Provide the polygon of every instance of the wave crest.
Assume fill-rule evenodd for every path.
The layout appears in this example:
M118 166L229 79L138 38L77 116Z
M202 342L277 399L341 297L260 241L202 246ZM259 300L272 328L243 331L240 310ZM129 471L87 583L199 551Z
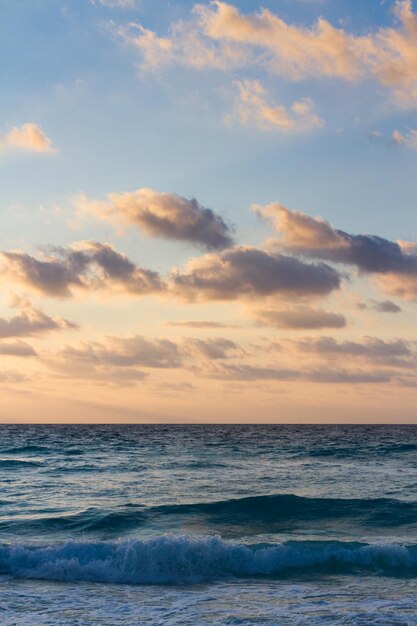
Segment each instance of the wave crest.
M216 579L281 576L310 571L319 571L323 573L348 573L367 572L403 576L417 576L417 547L385 544L366 544L335 542L292 542L280 544L256 546L225 542L220 536L203 537L162 535L146 541L137 540L84 542L74 541L61 544L39 545L17 544L4 545L0 547L0 573L25 578L32 578L62 581L83 581L107 583L142 584L192 584Z

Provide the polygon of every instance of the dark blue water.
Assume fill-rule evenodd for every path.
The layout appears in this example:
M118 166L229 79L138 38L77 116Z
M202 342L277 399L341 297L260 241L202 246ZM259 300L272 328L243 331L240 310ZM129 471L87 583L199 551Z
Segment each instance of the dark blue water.
M198 624L417 624L417 426L131 426L12 426L0 426L0 624L43 624Z

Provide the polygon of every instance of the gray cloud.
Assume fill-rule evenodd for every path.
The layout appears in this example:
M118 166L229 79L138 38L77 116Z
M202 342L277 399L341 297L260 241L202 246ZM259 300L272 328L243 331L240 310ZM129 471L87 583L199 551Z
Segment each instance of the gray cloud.
M281 248L291 252L335 262L356 265L361 271L378 273L393 272L399 272L412 273L417 272L417 254L407 254L400 244L375 235L354 235L335 229L327 222L321 218L314 218L300 211L292 211L280 204L275 203L262 207L255 207L259 214L272 220L282 237L276 244Z
M313 218L300 211L292 211L280 204L274 203L266 206L255 206L255 210L264 217L272 221L281 235L280 239L271 242L273 248L316 259L356 266L361 273L374 273L378 276L380 286L388 293L412 300L417 300L417 256L415 244L407 242L395 242L375 235L351 234L335 229L327 222L321 218Z
M49 367L65 376L84 379L95 380L117 385L133 384L147 377L149 369L178 369L183 368L193 370L197 364L226 359L234 355L239 348L235 343L227 339L215 338L204 340L192 338L183 338L175 342L165 339L146 339L138 334L127 337L107 337L99 342L85 342L77 346L68 346L53 357L46 358L46 362Z
M343 369L327 368L321 368L318 370L299 370L274 367L262 367L247 365L224 364L216 368L209 374L211 378L223 380L240 381L284 381L293 382L300 381L328 384L367 384L389 382L392 378L390 374L375 372L365 372L361 370L353 371L348 371Z
M0 271L0 278L19 282L31 290L53 297L72 297L74 289L88 290L101 289L117 289L131 294L142 295L163 291L164 285L158 274L149 270L138 267L124 255L117 252L108 244L103 244L93 241L87 241L74 244L68 248L54 248L40 260L24 252L1 252L0 257L3 262Z
M0 342L0 355L5 356L27 357L32 356L36 356L37 354L33 347L26 343L20 340L10 342Z
M0 338L23 337L29 337L57 330L76 329L76 325L64 319L58 318L52 318L41 311L30 307L28 307L17 315L8 319L4 319L0 318Z
M139 335L124 337L105 337L101 341L81 343L77 346L68 346L53 357L44 358L45 364L62 376L116 386L134 385L148 377L152 371L169 369L178 371L178 383L182 383L185 376L193 373L202 378L230 381L286 381L335 384L368 384L407 380L399 372L414 373L416 363L414 343L401 340L384 340L368 337L355 341L336 341L333 337L305 338L298 340L283 340L281 344L251 346L246 350L229 339L221 338L200 339L196 338L182 338L176 341L165 339L146 339ZM251 360L267 353L271 354L279 349L280 361L261 366ZM318 360L317 357L324 357L327 361ZM308 353L315 358L307 358ZM159 380L159 374L154 380Z
M195 338L184 338L176 342L166 339L156 339L150 340L138 335L126 337L107 337L101 342L91 342L82 344L80 348L67 347L61 354L65 359L72 360L86 361L93 364L120 367L170 368L180 368L184 363L185 359L198 355L210 359L222 359L227 358L230 352L238 349L237 345L232 341L222 338L199 339Z
M229 228L221 217L212 210L201 206L196 199L187 199L175 194L158 192L148 188L142 188L133 192L108 194L107 202L90 200L81 194L76 201L78 209L81 213L90 213L116 224L126 224L135 226L148 235L165 239L183 241L202 246L209 250L228 248L233 242Z
M61 354L64 359L70 361L82 361L90 363L96 366L130 367L165 368L176 368L181 366L181 354L177 343L164 339L148 340L136 334L130 337L107 337L104 343L86 343L80 348L67 347Z
M367 303L363 303L358 306L358 308L363 309L369 309L374 310L378 312L385 313L398 313L403 311L400 306L390 300L381 301L370 299Z
M223 364L219 367L214 368L208 373L211 378L223 380L244 381L256 381L260 380L271 381L293 381L301 378L301 374L298 370L272 367L261 367L248 364Z
M376 372L377 373L371 372L358 371L354 372L342 370L335 370L331 369L325 370L321 369L310 373L306 380L317 383L338 384L368 384L387 383L391 381L392 376L388 374Z
M399 339L395 340L384 340L373 337L366 337L358 341L347 340L338 342L332 337L323 337L313 338L305 338L295 342L297 349L306 352L321 354L331 354L357 356L366 356L371 358L393 356L410 356L412 352L408 343L404 340Z
M242 297L249 298L282 294L288 297L323 296L340 287L340 276L337 271L323 263L308 264L293 257L280 254L272 254L256 248L244 246L226 250L219 254L210 254L191 261L184 272L177 271L172 274L171 289L178 295L189 300L230 300Z
M292 346L298 353L311 354L328 359L332 359L338 363L346 359L361 361L386 368L401 368L416 369L417 361L414 343L401 339L385 340L373 337L363 337L356 341L348 340L338 342L332 337L321 336L323 337L305 338L292 342Z
M189 338L185 340L185 350L190 350L191 353L196 353L207 359L212 360L225 359L229 357L230 353L235 352L239 348L236 343L230 340L222 338L214 338L205 340L194 338Z
M346 326L346 320L343 315L325 311L321 309L317 309L308 307L297 307L297 308L285 310L260 310L255 313L255 318L262 324L275 327L296 330L316 329L327 328L341 328Z

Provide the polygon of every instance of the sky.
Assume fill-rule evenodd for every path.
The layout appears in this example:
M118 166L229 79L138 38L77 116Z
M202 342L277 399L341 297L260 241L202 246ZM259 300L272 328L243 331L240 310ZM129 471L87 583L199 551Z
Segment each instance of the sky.
M417 9L410 0L275 0L196 3L188 0L23 0L2 3L1 51L3 96L0 102L0 282L0 422L95 422L408 423L417 421L417 340L415 329L417 294Z

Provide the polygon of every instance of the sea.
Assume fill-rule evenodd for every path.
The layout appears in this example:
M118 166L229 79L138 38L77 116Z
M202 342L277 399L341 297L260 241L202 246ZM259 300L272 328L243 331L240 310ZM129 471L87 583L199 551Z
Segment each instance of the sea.
M417 625L417 426L352 425L1 425L0 435L0 626L91 626L338 625Z

